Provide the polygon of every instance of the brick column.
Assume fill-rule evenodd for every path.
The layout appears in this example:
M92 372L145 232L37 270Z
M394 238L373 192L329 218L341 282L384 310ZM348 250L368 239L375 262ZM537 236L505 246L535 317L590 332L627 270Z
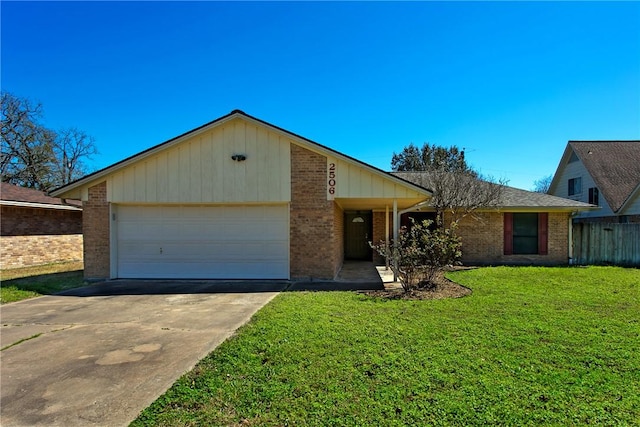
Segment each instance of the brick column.
M83 224L84 246L84 277L87 279L108 279L110 276L110 229L109 206L106 196L107 187L105 181L88 189L88 200L83 203Z
M342 262L342 257L340 244L342 237L337 235L343 229L335 219L341 215L341 210L334 206L334 202L327 199L327 184L326 180L327 158L291 143L291 194L290 217L290 273L292 279L333 279Z

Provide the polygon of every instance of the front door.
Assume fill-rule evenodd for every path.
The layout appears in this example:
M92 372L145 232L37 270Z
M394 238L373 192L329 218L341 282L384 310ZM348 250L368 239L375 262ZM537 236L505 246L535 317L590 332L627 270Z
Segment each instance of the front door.
M372 214L369 210L365 212L359 212L345 213L345 259L356 260L372 260L372 250L368 242L372 240Z

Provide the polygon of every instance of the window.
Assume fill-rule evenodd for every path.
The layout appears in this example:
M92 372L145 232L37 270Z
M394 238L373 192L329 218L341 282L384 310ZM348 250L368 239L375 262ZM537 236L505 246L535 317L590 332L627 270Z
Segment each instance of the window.
M598 188L594 187L593 188L589 188L588 193L588 203L599 206L599 192Z
M548 213L504 213L504 255L522 255L531 254L546 255L548 252Z
M575 195L580 194L582 193L581 182L581 178L579 177L577 178L573 178L568 180L568 195L571 196Z

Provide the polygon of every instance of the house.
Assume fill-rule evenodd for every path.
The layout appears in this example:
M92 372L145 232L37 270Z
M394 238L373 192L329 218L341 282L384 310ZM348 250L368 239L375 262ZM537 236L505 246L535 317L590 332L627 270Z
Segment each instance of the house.
M43 192L2 182L0 188L0 268L5 269L15 268L59 262L82 261L83 248L81 201L49 197Z
M83 201L85 278L93 278L333 279L339 271L344 259L371 259L372 212L405 209L429 199L431 192L302 137L237 110L229 114L51 192L58 197L77 197Z
M625 223L630 222L640 223L640 141L569 141L565 149L549 189L549 194L597 205L602 209L591 211L583 211L574 218L578 221L592 221Z
M567 199L501 185L499 200L496 206L479 209L472 214L465 216L459 223L458 233L462 241L462 263L472 265L501 264L525 264L548 265L567 264L572 258L571 220L575 213L595 208L591 205ZM418 221L435 218L435 211L427 204L420 207L419 211L411 210L401 215L407 218L412 217ZM427 172L393 172L394 175L419 185L428 185ZM403 217L400 222L407 224ZM498 184L483 183L494 186Z
M372 260L373 254L368 242L383 239L399 228L400 212L420 209L433 194L421 186L376 168L240 111L236 110L211 122L53 191L54 196L82 199L84 212L84 257L86 278L283 279L301 280L334 279L346 259ZM520 216L509 217L506 213L549 213L544 233L549 243L548 253L525 259L531 262L566 263L569 255L568 225L571 213L588 205L572 201L566 205L547 195L559 206L514 207L504 212L487 212L488 225L469 227L466 250L476 259L488 262L509 261L525 255L515 254L510 258L503 255L503 216L507 215L514 230L519 230ZM482 242L483 247L473 248L474 242Z

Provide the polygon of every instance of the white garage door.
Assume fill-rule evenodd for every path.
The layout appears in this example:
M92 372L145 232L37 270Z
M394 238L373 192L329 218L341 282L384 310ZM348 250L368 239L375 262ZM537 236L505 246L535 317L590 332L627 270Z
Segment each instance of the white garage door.
M117 277L122 278L169 278L204 279L287 279L289 275L289 239L288 206L237 206L233 207L177 206L117 206Z

